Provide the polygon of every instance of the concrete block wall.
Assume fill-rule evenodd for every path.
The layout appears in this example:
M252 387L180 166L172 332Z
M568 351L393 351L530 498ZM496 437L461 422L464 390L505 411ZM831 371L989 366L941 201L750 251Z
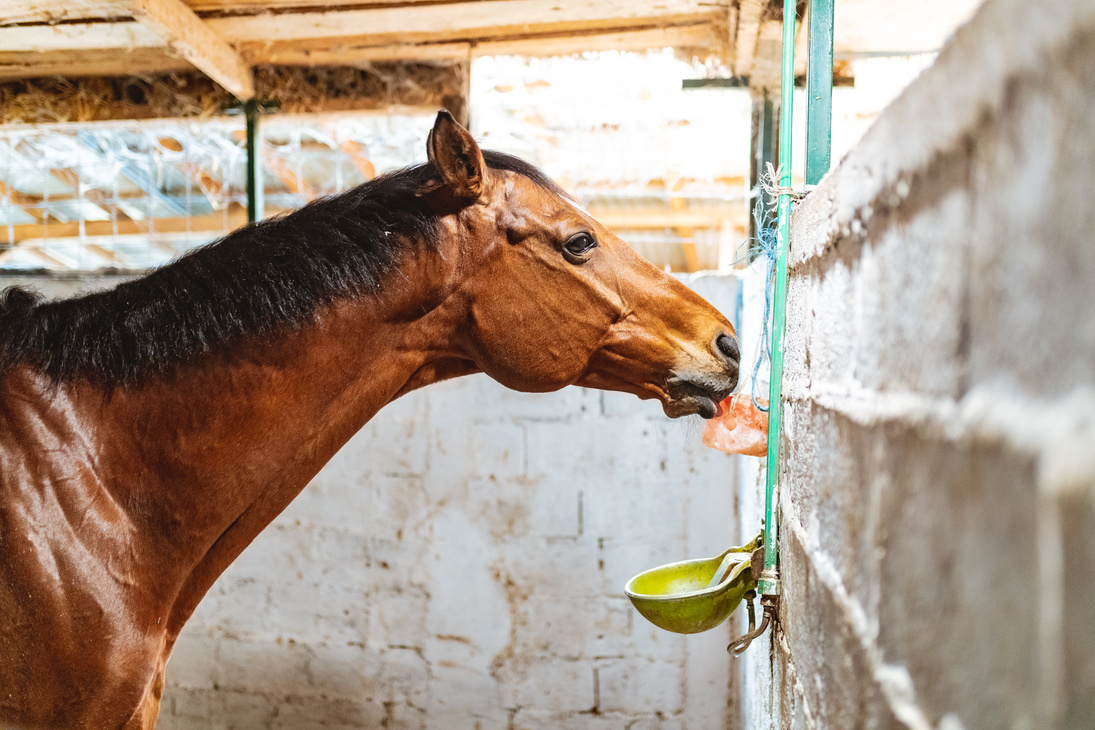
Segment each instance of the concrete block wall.
M625 395L570 388L554 394L532 395L509 392L484 376L472 376L415 392L387 407L355 437L219 580L186 626L169 664L159 727L168 730L199 728L307 728L665 730L736 728L738 695L728 654L731 626L687 638L658 630L634 612L621 587L633 574L666 562L717 554L737 541L734 459L701 446L699 421L669 421L656 404ZM737 280L701 274L688 282L732 318L737 302ZM30 282L56 296L112 282L100 279Z
M778 630L744 664L748 727L786 728L1095 728L1095 303L1095 3L1088 0L989 0L918 80L883 114L861 143L796 211L793 224L786 349L784 457L781 464L782 594Z

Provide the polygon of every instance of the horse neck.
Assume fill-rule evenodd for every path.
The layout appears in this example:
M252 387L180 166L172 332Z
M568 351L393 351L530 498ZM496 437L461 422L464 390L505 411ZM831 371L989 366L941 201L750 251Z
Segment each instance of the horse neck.
M239 552L286 506L329 459L374 414L402 392L471 370L447 347L456 319L436 297L426 297L396 273L393 278L404 285L380 296L343 302L320 311L308 324L268 341L254 342L179 368L169 377L137 388L116 390L107 400L97 428L116 499L139 506L157 548L173 553L178 566L200 567L204 574L193 588L198 598Z

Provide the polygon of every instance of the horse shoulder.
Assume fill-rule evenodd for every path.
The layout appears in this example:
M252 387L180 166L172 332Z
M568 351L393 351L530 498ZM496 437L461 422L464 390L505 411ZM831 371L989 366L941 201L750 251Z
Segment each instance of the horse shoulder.
M115 560L129 541L126 526L115 519L119 509L103 497L92 456L83 437L80 419L64 393L44 390L39 379L18 371L0 378L0 689L0 727L8 724L36 726L83 725L93 718L120 725L140 700L155 673L161 637L141 630L141 611L134 611L134 593L140 591L126 565Z

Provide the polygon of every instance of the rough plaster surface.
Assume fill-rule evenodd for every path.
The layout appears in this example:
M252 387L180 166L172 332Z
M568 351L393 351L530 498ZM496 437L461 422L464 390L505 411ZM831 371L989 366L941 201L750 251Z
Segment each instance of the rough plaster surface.
M509 392L483 376L472 376L415 392L387 407L346 445L294 502L220 578L186 627L170 661L159 728L302 728L666 730L737 728L738 695L728 654L731 626L688 638L657 630L634 612L621 589L631 575L662 563L717 554L740 539L735 520L735 460L700 445L700 423L666 420L657 404L628 396L571 388L554 394L528 395ZM700 274L688 283L733 318L737 300L737 280ZM103 285L104 280L30 281L56 295Z
M861 143L800 207L793 222L786 345L785 420L781 482L783 594L778 628L765 647L751 649L742 676L747 728L1095 728L1095 372L1095 213L1090 186L1095 176L1095 1L990 0L922 75L880 118ZM742 520L756 519L756 483L743 478Z

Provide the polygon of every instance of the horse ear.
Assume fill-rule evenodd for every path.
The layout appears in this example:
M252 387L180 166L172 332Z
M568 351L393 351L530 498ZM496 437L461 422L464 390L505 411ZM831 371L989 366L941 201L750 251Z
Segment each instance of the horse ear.
M455 197L466 200L477 200L485 194L487 179L487 168L480 149L469 132L458 123L447 110L440 110L427 140L427 150L428 158L438 170L442 182Z

